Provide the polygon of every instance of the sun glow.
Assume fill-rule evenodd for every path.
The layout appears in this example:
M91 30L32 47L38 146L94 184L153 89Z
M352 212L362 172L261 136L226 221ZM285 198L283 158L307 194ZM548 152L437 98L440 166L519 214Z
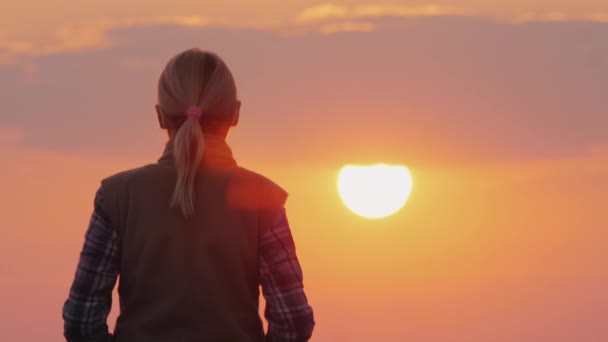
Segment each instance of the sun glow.
M383 164L375 164L377 165L363 166L348 165L343 167L338 176L338 191L340 196L346 207L356 214L363 217L373 219L385 217L393 214L403 207L409 197L412 187L412 178L408 169L404 166L395 166Z

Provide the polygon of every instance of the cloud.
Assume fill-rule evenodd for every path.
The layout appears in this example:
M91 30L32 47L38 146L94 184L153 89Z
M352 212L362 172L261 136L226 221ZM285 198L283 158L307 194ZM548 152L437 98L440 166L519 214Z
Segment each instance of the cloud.
M456 15L465 14L465 10L434 5L420 6L401 6L373 5L357 6L350 8L329 3L305 9L296 15L296 22L301 23L313 23L333 19L355 19L381 17L405 17L428 16L435 16Z
M221 26L225 24L222 20L213 20L200 16L161 16L143 19L127 18L120 20L101 19L95 22L82 25L65 25L55 30L46 42L38 42L22 40L12 40L0 35L0 64L12 64L17 57L45 56L59 53L110 48L114 42L108 38L108 33L113 30L128 28L164 25L183 27Z
M580 22L603 23L608 23L608 13L604 12L599 12L583 15L570 15L564 12L555 11L541 12L533 12L526 12L515 16L510 20L514 24L542 22Z
M407 6L383 5L378 4L353 6L349 7L337 5L333 3L327 3L301 10L295 17L295 22L299 24L317 24L325 21L340 20L344 22L346 20L351 20L388 17L411 17L444 16L473 16L481 14L466 8L460 7L450 7L439 5ZM534 22L608 22L608 14L603 12L598 12L590 14L571 14L561 11L552 11L531 11L513 15L507 17L507 22L518 24ZM504 15L500 17L496 16L495 18L500 18L505 19Z
M36 66L29 69L13 65L0 66L0 92L4 96L0 127L23 130L28 145L83 154L155 155L165 136L156 126L154 111L156 80L163 66L172 55L186 48L197 46L218 52L233 69L243 102L243 118L232 139L236 149L255 160L325 161L329 162L383 160L387 162L416 161L465 161L571 157L608 143L604 128L608 126L608 106L604 96L608 78L608 25L599 23L525 23L518 26L465 17L429 17L416 19L378 18L338 25L333 29L357 29L358 23L370 23L375 28L372 32L323 35L316 31L290 38L262 30L237 30L200 26L151 25L112 29L105 34L113 44L104 49L33 57L28 62Z
M206 18L199 16L165 16L161 17L154 18L146 24L164 24L181 26L190 27L198 27L207 26L215 23L217 25L218 23Z
M434 5L420 6L414 7L398 6L367 5L369 6L361 6L354 8L352 12L354 17L358 18L363 17L402 16L400 17L419 16L434 16L457 15L466 13L461 9L452 8Z
M296 17L296 21L305 23L310 22L314 22L322 20L329 18L346 18L349 14L349 10L345 7L332 4L328 3L329 4L323 4L313 7L308 8L301 11Z
M370 22L359 22L347 21L345 22L340 22L327 24L320 26L320 32L323 34L331 34L341 32L371 32L375 30L374 24Z
M0 48L5 55L22 56L32 56L49 55L62 52L77 51L84 49L100 48L104 48L111 45L106 36L106 32L119 26L116 22L101 20L99 22L82 26L64 26L57 29L52 35L51 39L44 43L29 41L4 39L0 40Z
M117 43L107 37L109 32L126 28L151 27L160 25L195 28L200 27L208 27L238 29L255 29L268 30L286 36L300 35L315 31L325 34L341 32L368 32L375 29L373 20L387 18L468 16L479 15L478 19L484 16L465 7L454 7L439 5L406 6L374 4L351 6L345 6L332 3L326 3L300 10L292 20L268 20L264 22L230 20L225 17L212 17L196 15L170 15L152 16L140 18L132 17L117 19L102 18L81 24L68 23L40 36L36 39L21 39L17 38L0 31L0 65L14 64L31 57L45 56L67 52L87 51L108 48ZM608 15L604 11L582 16L576 16L557 11L547 12L527 12L506 18L508 23L518 24L536 22L564 22L569 21L608 22Z
M512 22L516 24L535 22L564 22L568 21L575 20L575 18L573 18L564 13L558 12L548 12L544 13L533 12L529 12L513 17Z
M595 13L591 16L591 20L595 22L608 23L608 13Z

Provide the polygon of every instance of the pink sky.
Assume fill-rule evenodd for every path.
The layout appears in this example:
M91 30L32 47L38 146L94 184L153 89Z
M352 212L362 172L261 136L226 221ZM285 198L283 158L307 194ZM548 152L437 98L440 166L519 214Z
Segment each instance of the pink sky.
M608 223L604 208L608 200L608 101L608 25L597 20L547 22L542 20L517 25L499 17L527 11L551 12L549 6L540 1L516 11L513 6L496 4L496 15L455 16L443 15L406 17L385 13L356 17L358 2L343 2L321 20L297 24L303 10L284 5L276 27L262 29L229 27L219 24L186 24L174 20L161 23L151 9L129 25L110 25L86 44L75 44L52 51L12 50L5 43L19 39L52 42L39 31L20 38L0 31L0 104L0 153L5 161L0 171L0 204L5 221L4 238L0 240L0 297L2 301L0 341L61 341L61 305L67 294L99 180L116 171L156 160L165 139L155 122L155 82L168 57L192 45L218 52L234 71L243 105L242 121L229 140L240 163L274 179L291 193L287 208L305 273L305 284L318 321L313 341L547 341L608 341L607 249ZM408 165L414 176L414 189L406 206L394 216L376 222L356 217L341 204L336 188L336 176L342 164L384 162ZM606 10L604 4L591 2L570 13L566 2L556 3L560 11L577 17ZM462 2L465 10L478 12L495 5ZM256 13L251 27L274 21ZM107 16L116 21L122 20L119 11ZM330 32L331 27L355 32Z

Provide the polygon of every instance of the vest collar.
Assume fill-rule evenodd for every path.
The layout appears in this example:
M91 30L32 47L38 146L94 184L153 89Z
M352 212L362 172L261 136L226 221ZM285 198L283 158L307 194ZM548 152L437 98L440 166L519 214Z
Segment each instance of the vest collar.
M224 139L214 136L206 135L204 138L204 146L203 165L210 167L232 167L237 165L230 148ZM158 165L175 166L173 138L167 142L164 152L158 161Z

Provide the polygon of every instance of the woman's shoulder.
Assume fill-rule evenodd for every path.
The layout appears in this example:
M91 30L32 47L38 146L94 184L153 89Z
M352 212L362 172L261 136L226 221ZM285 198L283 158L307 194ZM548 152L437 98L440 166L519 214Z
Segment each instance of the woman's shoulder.
M140 179L147 174L150 174L155 167L153 167L157 164L149 164L142 166L121 171L109 175L101 180L102 186L118 186L122 187L137 179Z
M247 168L240 166L235 169L235 176L244 179L248 181L266 185L280 187L277 183L268 177L267 177L262 174Z
M287 191L271 179L261 174L243 167L237 167L234 172L228 187L227 195L229 200L239 204L241 206L255 206L259 208L270 207L280 207L284 205L287 199L288 195Z

